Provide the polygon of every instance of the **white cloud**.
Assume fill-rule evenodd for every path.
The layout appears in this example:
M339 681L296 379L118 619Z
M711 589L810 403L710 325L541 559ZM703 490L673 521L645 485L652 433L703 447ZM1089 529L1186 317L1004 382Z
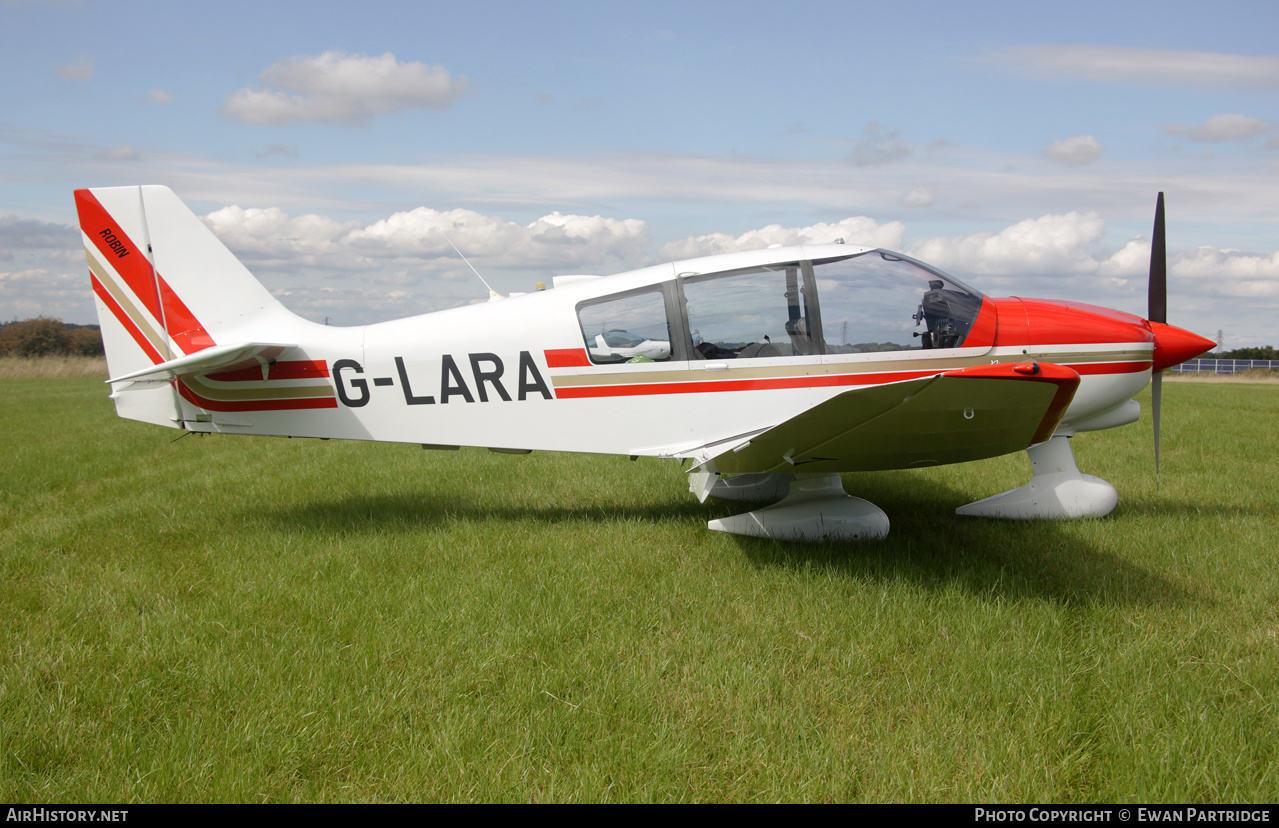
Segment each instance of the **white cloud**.
M902 222L880 223L863 215L805 226L773 224L738 233L708 233L659 244L651 241L644 221L552 211L524 224L473 210L439 211L424 207L388 214L376 221L342 220L319 214L291 214L283 209L230 206L209 214L205 220L288 307L317 321L329 316L335 324L353 324L428 312L486 298L485 291L440 233L441 228L500 292L531 289L533 283L561 273L614 273L658 262L778 244L828 243L842 237L849 243L901 250L947 270L993 295L1056 296L1144 314L1149 242L1141 237L1107 247L1105 222L1094 212L1043 215L977 234L926 237L912 243ZM1234 338L1266 340L1269 321L1279 309L1279 253L1266 245L1253 252L1215 247L1169 253L1173 320L1200 333L1226 327ZM73 227L13 217L0 217L0 246L10 251L9 272L0 273L0 304L22 317L45 313L84 323L95 318Z
M1050 160L1072 166L1080 166L1094 161L1102 155L1104 148L1093 135L1083 135L1057 141L1044 151L1044 155Z
M933 205L935 200L935 193L933 188L929 187L915 187L900 198L900 203L906 206L915 207L928 207Z
M1024 220L997 231L924 239L906 247L904 226L897 222L881 225L863 217L803 228L783 228L775 224L735 236L712 233L669 243L658 251L657 261L764 247L768 245L833 242L834 230L846 231L849 242L901 250L965 279L973 277L975 286L996 295L1025 295L1065 298L1125 309L1144 316L1151 244L1147 238L1134 238L1112 253L1102 246L1108 229L1098 214L1073 212ZM1247 316L1237 300L1247 299L1247 310L1266 314L1279 307L1279 254L1252 254L1236 250L1206 247L1170 254L1169 269L1175 301L1184 308L1176 323L1208 330L1230 320L1238 323Z
M301 56L279 61L259 75L265 89L244 88L233 94L219 111L228 118L245 124L274 125L313 122L352 125L367 123L375 116L410 109L444 110L467 92L468 82L465 77L454 80L445 68L417 62L400 62L389 52L378 57L350 55L336 49L316 56Z
M670 242L662 246L657 253L657 259L661 261L685 259L716 254L766 248L772 245L828 244L842 238L847 244L898 249L903 245L905 227L901 222L890 222L882 225L867 217L851 217L836 223L819 223L805 227L789 228L774 224L735 236L723 233L707 234Z
M162 89L157 89L149 90L148 98L151 102L163 105L172 102L172 95Z
M69 64L57 67L56 70L57 74L65 79L86 81L91 80L95 72L94 59L85 53Z
M912 246L910 254L939 267L959 273L998 275L1092 273L1098 268L1088 248L1102 239L1106 232L1105 223L1097 214L1072 212L1064 215L1048 215L1022 221L999 232L984 232L959 237L926 239Z
M1170 135L1184 135L1194 141L1207 142L1218 142L1250 139L1272 129L1273 125L1261 120L1237 114L1224 114L1211 117L1202 125L1187 127L1175 123L1165 126L1164 133Z
M1225 89L1279 92L1279 57L1117 47L1077 45L1073 46L1032 46L1009 49L993 56L993 60L1027 73L1080 78L1106 82L1150 82L1182 86L1209 87Z
M313 214L291 217L279 208L245 208L230 205L206 216L205 221L232 250L254 262L273 266L289 261L325 269L352 270L382 267L389 263L412 263L417 273L437 273L463 266L449 240L471 261L501 268L525 267L606 268L624 269L641 261L648 250L647 225L639 220L551 213L525 225L463 209L441 212L424 206L367 224L355 220L344 222Z
M0 306L5 307L6 321L44 315L66 320L75 319L87 321L94 318L91 287L87 273L60 272L44 268L32 268L9 272L0 272Z
M562 215L557 211L537 219L525 228L530 240L548 260L568 258L585 263L598 263L610 258L632 261L647 250L647 223L637 219L620 220L598 216Z
M443 234L500 290L528 289L532 282L557 273L593 272L605 275L653 263L780 245L823 244L842 238L849 244L901 250L963 278L978 277L976 286L996 292L1061 296L1113 306L1123 300L1140 312L1151 253L1147 238L1134 238L1112 253L1102 248L1107 226L1098 214L1073 212L1024 220L997 231L924 239L909 245L902 222L881 223L863 216L799 227L772 224L739 234L711 233L668 242L653 252L642 220L551 213L524 225L465 209L442 211L421 207L366 224L311 214L293 217L279 209L230 206L207 215L206 222L248 265L287 273L287 287L278 279L272 282L285 304L316 319L328 314L340 320L385 318L455 306L482 295L471 289L474 278ZM1170 256L1170 273L1187 294L1267 300L1279 299L1279 252L1270 256L1206 247Z
M1237 250L1201 247L1195 250L1182 253L1173 258L1169 266L1170 279L1178 277L1203 283L1214 292L1223 295L1253 299L1279 300L1279 252L1269 256L1245 253Z
M520 245L524 236L519 225L469 210L459 209L441 212L427 207L419 207L411 211L397 213L352 232L348 240L355 248L384 256L456 256L449 244L450 239L469 259L499 255Z
M1144 238L1136 238L1128 242L1125 246L1105 260L1098 263L1097 273L1101 276L1115 278L1130 278L1149 275L1151 248L1149 240Z
M647 249L647 226L643 221L632 219L621 220L596 216L565 215L555 211L525 226L460 208L443 212L420 206L412 211L398 213L349 234L347 242L365 255L382 257L433 256L456 259L449 240L470 260L486 259L500 266L570 264L575 267L600 265L609 261L630 262Z
M278 208L244 208L232 205L206 215L205 222L289 308L316 321L330 316L338 324L377 321L453 307L487 297L471 271L445 239L444 233L498 291L531 290L535 282L557 274L592 272L608 275L649 263L651 252L644 221L551 213L525 225L467 210L438 211L424 206L369 223L354 220L342 222L322 215L291 216Z
M244 208L232 205L206 215L204 220L226 245L238 254L262 263L289 262L311 266L340 269L367 266L368 261L351 252L344 242L348 234L362 226L358 221L340 222L331 218L314 214L291 217L278 208Z
M911 246L910 254L962 277L972 274L989 277L979 287L1003 292L1050 295L1092 302L1106 306L1127 305L1130 311L1144 315L1151 249L1147 238L1134 238L1109 256L1097 249L1106 232L1104 222L1095 214L1069 213L1020 222L997 233L985 232L960 237L927 239ZM1168 255L1171 292L1189 307L1215 309L1216 325L1243 318L1244 311L1236 300L1246 299L1248 312L1279 307L1279 252L1268 255L1207 246ZM1207 328L1201 317L1193 316L1176 323Z

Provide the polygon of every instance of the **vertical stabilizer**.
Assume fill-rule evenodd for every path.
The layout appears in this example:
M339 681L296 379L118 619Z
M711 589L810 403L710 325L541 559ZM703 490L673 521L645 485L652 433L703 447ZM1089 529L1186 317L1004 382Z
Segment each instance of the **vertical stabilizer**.
M292 317L176 195L165 186L78 189L74 194L111 377L130 374L222 344L246 340L272 322ZM180 418L178 396L168 379L113 388L118 412L123 417L174 427Z

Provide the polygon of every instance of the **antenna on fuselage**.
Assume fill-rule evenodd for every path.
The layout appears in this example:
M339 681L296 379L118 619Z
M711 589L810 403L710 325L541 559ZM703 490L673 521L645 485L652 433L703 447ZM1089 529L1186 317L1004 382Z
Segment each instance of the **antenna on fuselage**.
M482 282L489 293L489 301L495 301L507 298L492 289L491 287L483 277L466 258L446 234L440 229L441 234L455 251Z

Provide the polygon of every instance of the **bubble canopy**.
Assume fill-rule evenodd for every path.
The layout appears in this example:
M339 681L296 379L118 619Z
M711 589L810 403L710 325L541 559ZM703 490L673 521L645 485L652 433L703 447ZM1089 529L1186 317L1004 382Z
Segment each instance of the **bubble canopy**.
M579 304L579 321L592 363L602 364L637 361L758 359L961 347L982 305L982 294L937 269L897 253L876 249L844 256L763 264L729 271L696 274ZM617 346L623 340L634 340L637 351Z

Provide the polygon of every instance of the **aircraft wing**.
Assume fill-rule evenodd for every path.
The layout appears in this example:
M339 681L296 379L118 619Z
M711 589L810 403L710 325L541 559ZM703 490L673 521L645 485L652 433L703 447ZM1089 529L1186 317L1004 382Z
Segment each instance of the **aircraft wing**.
M690 470L726 474L757 472L817 473L897 469L963 462L1015 452L1044 441L1052 435L1078 388L1080 377L1074 370L1049 363L991 364L945 372L930 377L849 390L790 419L747 438L728 442L724 450Z

